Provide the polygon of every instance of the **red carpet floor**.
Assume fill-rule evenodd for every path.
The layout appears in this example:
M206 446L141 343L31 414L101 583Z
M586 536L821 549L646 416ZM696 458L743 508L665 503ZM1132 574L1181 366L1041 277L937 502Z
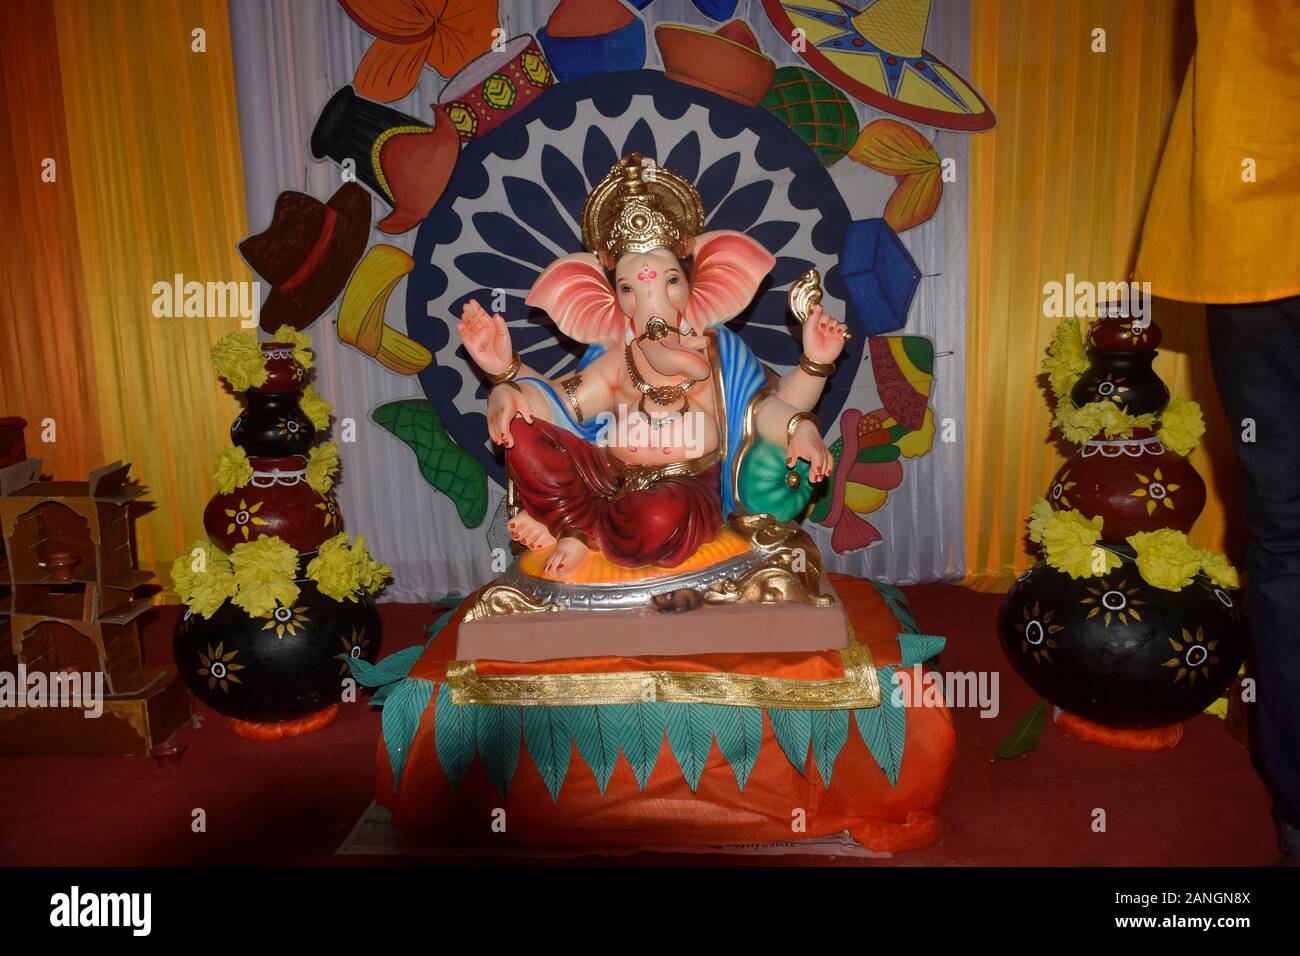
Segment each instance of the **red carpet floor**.
M981 719L975 710L957 710L958 756L942 812L944 837L932 847L865 865L1263 865L1275 859L1269 799L1245 749L1228 736L1220 720L1202 715L1188 723L1183 741L1175 749L1152 755L1115 751L1069 739L1049 725L1037 751L1017 760L990 762L994 746L1037 700L1004 662L994 629L999 598L943 584L906 588L922 631L949 636L943 669L999 672L1002 712L994 719ZM181 730L178 739L189 745L179 768L162 771L148 758L0 757L0 865L365 864L369 859L332 855L370 802L379 714L362 704L347 705L334 725L315 735L272 743L252 743L233 736L218 716L201 707L203 726ZM423 627L435 618L430 608L384 604L385 654L421 641ZM146 660L167 661L176 608L156 612L146 628ZM206 833L191 832L194 810L206 813ZM1097 810L1104 811L1105 832L1093 832ZM669 857L644 855L630 861L675 862ZM413 861L387 856L370 862L393 864ZM707 861L690 856L693 867Z

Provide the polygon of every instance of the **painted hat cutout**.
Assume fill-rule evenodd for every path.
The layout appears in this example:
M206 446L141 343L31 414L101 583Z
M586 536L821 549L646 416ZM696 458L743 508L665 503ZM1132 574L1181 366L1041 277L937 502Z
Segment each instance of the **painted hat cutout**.
M468 142L503 124L523 108L535 102L542 92L555 82L555 77L536 41L530 34L509 39L502 51L490 51L471 62L449 80L441 92L439 100L463 141Z
M334 94L322 110L311 135L310 148L316 160L327 158L339 163L352 159L357 179L394 209L392 213L378 223L378 229L389 234L402 234L421 222L442 194L459 156L459 140L451 121L439 109L434 127L389 107L358 97L353 88L347 85Z
M990 129L997 120L985 100L967 81L923 47L932 0L878 0L861 10L835 0L763 0L763 6L776 29L785 38L796 38L796 30L802 30L803 43L794 46L806 62L829 81L869 106L927 126L970 132Z
M489 48L498 24L496 4L473 0L338 0L342 9L359 27L375 38L357 68L354 79L355 88L363 97L384 102L398 100L414 90L424 66L432 67L441 77L451 77L468 62Z
M726 20L734 15L739 0L691 0L695 7L701 14L716 21ZM654 0L629 0L632 6L639 10L645 9Z
M557 79L562 82L597 73L641 68L645 64L646 44L644 23L617 0L561 0L544 27L537 32L537 39Z
M655 37L664 65L665 74L671 79L708 90L748 106L757 106L771 86L776 67L774 61L761 52L757 39L744 21L736 18L713 32L682 24L661 24L655 27Z
M270 225L262 232L243 239L237 248L249 266L272 287L260 311L260 327L269 332L287 324L300 332L317 319L342 292L368 241L371 215L370 196L357 183L345 183L326 204L302 192L284 191L277 198Z

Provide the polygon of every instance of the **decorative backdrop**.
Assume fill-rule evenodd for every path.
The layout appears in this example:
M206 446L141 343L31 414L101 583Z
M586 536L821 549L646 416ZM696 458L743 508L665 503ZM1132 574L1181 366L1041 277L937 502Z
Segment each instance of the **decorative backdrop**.
M381 26L378 2L340 4L332 0L279 4L232 0L230 10L249 222L259 229L280 191L291 188L326 197L341 183L340 150L324 162L310 144L327 100L349 83L364 100L368 91L406 118L384 120L399 132L452 119L465 143L423 225L399 235L373 231L371 253L353 277L358 286L311 328L319 365L317 384L340 418L356 421L356 442L342 445L341 503L351 525L394 570L398 598L467 591L492 575L492 544L501 544L502 462L484 427L485 388L466 363L448 321L471 295L486 304L497 288L518 349L545 371L558 372L577 359L578 350L521 301L536 274L555 256L579 250L575 224L584 195L624 151L636 148L698 181L711 227L745 229L779 257L766 293L734 325L763 361L782 372L798 359L797 327L786 315L784 288L805 269L815 266L823 273L828 311L856 324L857 334L819 410L829 441L841 439L841 411L854 424L836 504L829 500L811 529L834 569L906 582L963 575L961 441L943 442L935 423L962 417L967 206L964 170L968 136L895 120L860 135L873 121L891 117L824 85L776 30L759 0L742 0L733 11L676 0L632 6L568 1L587 26L608 14L615 53L575 52L551 35L564 32L567 8L551 1L498 5L508 52L474 61L481 35L468 28L440 55L444 78L427 50L413 69L409 44L391 44L404 28L424 44L427 25ZM728 96L664 75L665 57L677 60L680 36L693 43L741 18L761 50L707 80L732 85ZM941 3L914 30L958 74L965 70L968 26L965 3ZM892 296L903 313L874 353L841 272L847 260L861 301L884 301L863 315L884 315ZM480 20L481 2L447 6L447 24ZM396 184L388 202L375 201L377 220L405 201ZM938 159L951 158L957 181L939 185ZM403 361L378 346L380 335L401 344ZM778 71L771 81L752 77L769 58ZM861 240L850 254L843 248L850 223ZM694 69L701 59L685 55L672 69ZM481 84L495 68L508 82ZM806 122L805 100L819 112Z

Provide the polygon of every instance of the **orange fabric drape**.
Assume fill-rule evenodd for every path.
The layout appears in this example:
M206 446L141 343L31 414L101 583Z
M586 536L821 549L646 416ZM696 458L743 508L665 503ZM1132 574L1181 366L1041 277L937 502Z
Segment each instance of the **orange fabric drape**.
M43 458L46 471L63 477L83 476L104 462L99 421L95 369L86 359L91 353L90 329L85 320L86 300L75 212L53 4L4 1L0 8L5 27L0 33L0 152L0 204L8 221L0 231L0 415L20 415L28 420L26 439L29 457Z
M238 318L160 318L153 316L154 284L181 274L188 280L221 282L253 279L234 247L247 228L227 7L222 0L67 0L38 4L2 1L0 11L6 25L0 45L5 70L0 161L18 174L4 207L18 215L3 232L5 348L0 348L0 413L27 417L29 454L45 458L47 472L71 480L114 458L133 462L132 475L148 486L155 506L136 522L140 564L161 571L188 542L202 535L201 515L212 490L207 463L228 442L227 429L238 408L212 374L207 348L221 335L238 327ZM36 425L47 416L56 420L58 442L41 446ZM57 162L57 182L41 183L41 160L48 155ZM204 30L204 51L194 50L193 30Z
M1039 382L1039 363L1058 319L1043 317L1043 284L1075 279L1108 283L1129 279L1148 198L1193 41L1190 7L1170 0L1135 3L1112 0L1040 3L985 0L972 5L972 76L998 112L997 128L971 137L971 209L967 355L966 508L968 584L1004 589L1015 573L1034 563L1025 538L1026 515L1064 459L1052 435L1045 391ZM1201 309L1157 300L1154 315L1165 335L1155 367L1173 394L1198 400L1211 428L1192 460L1206 480L1210 501L1190 537L1198 546L1224 549L1226 532L1237 523L1238 477L1209 367L1204 317ZM1105 30L1105 52L1093 52L1096 29Z

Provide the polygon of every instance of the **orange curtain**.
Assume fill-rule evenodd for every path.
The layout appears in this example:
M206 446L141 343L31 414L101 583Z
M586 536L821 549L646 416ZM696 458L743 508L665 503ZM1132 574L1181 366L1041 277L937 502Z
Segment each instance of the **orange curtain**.
M1058 0L1050 3L980 0L972 5L972 74L998 113L996 129L971 137L971 215L967 353L966 466L967 584L999 591L1034 560L1025 537L1027 513L1063 460L1053 439L1045 389L1039 381L1039 363L1058 319L1043 317L1043 284L1067 280L1124 281L1130 277L1146 205L1194 36L1190 5L1167 0ZM1174 394L1199 400L1211 429L1192 460L1206 480L1210 501L1190 537L1198 546L1234 550L1240 480L1209 369L1203 309L1157 300L1154 315L1165 335L1155 367ZM1094 30L1104 30L1105 52L1093 52Z
M158 318L153 315L154 284L180 274L187 280L224 282L251 278L234 247L247 230L227 9L223 0L66 0L37 4L2 0L4 85L0 122L7 139L0 160L18 174L12 188L5 177L5 209L19 212L0 234L6 291L0 301L6 346L0 349L0 413L27 417L29 454L46 459L46 472L69 480L113 459L129 460L155 505L136 525L140 565L159 571L200 531L202 510L211 492L207 462L227 441L227 427L239 409L213 377L207 351L212 341L237 327L238 319ZM43 446L36 425L48 417L57 423L56 443ZM44 157L56 159L57 180L46 184L40 177ZM203 52L196 51L195 30L203 31Z

